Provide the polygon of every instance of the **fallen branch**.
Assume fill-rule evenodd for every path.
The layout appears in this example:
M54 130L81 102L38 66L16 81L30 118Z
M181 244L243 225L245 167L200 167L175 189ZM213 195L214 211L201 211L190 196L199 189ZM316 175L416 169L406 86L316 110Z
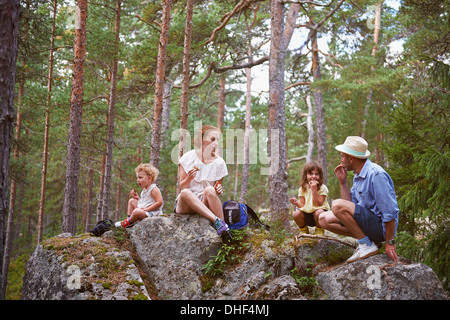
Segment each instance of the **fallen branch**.
M319 235L301 234L299 236L295 236L294 238L297 242L299 239L299 237L304 238L321 239L335 241L351 247L356 249L356 245L339 239L331 237Z

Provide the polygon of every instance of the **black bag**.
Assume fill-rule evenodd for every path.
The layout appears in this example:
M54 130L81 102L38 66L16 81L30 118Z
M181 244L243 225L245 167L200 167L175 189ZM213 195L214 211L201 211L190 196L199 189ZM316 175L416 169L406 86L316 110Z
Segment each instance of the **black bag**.
M96 236L98 237L102 235L106 232L110 230L114 225L113 221L109 219L105 219L97 223L95 227L89 231L92 236Z
M248 215L255 220L254 221L270 230L270 227L262 223L257 215L251 207L246 204L240 204L238 201L231 200L224 202L223 207L224 219L230 229L241 229L247 226L248 222Z

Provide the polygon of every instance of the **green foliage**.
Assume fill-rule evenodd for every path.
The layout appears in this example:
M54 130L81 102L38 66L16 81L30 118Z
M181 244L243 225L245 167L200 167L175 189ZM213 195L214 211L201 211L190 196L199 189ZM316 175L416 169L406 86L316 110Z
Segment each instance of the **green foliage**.
M305 297L309 297L311 299L317 298L320 294L320 288L317 281L313 275L311 275L311 267L310 262L307 268L305 274L300 273L295 266L295 268L291 270L291 275L296 281L301 292Z
M421 27L409 37L405 49L412 55L404 72L408 77L403 83L398 95L398 104L389 114L389 124L386 128L391 140L383 146L392 164L391 171L396 185L400 214L398 251L403 255L411 259L422 262L432 267L447 288L450 275L448 266L449 258L449 240L450 228L448 210L450 202L448 195L450 187L450 154L448 121L449 101L449 65L442 61L448 61L448 53L441 50L445 41L439 36L449 32L449 26L443 13L449 5L439 1L429 1L419 2L406 1L400 17L406 26L417 25Z
M251 245L245 240L247 235L245 229L242 230L231 230L232 239L224 242L221 248L217 254L202 267L204 274L214 277L221 276L226 269L234 264L240 263L242 255Z
M9 267L8 276L8 280L6 294L6 300L20 300L21 298L23 283L23 279L25 272L26 265L30 256L29 254L24 254L11 260Z

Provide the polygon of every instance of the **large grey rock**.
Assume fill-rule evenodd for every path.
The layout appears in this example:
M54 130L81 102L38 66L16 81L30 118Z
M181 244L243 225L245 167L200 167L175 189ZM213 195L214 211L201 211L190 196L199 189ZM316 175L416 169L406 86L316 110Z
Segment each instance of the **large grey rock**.
M141 221L129 230L131 240L139 257L141 265L158 291L159 297L165 299L201 299L201 268L212 256L217 254L222 245L222 240L215 230L210 221L198 215L171 215L170 217L162 216L152 217Z
M328 271L319 273L317 277L318 283L328 295L329 299L338 300L442 300L447 299L447 297L441 283L436 275L429 266L419 263L414 263L402 258L395 264L386 254L378 254L378 255L339 266Z
M284 275L275 279L262 287L259 291L256 297L258 299L283 300L307 300L302 295L296 281L292 276L288 275Z
M103 238L96 238L87 236L79 237L72 237L68 234L64 234L48 240L36 248L28 262L23 284L22 300L117 300L140 299L150 299L142 279L129 251L122 251L113 246ZM119 283L114 284L115 280Z

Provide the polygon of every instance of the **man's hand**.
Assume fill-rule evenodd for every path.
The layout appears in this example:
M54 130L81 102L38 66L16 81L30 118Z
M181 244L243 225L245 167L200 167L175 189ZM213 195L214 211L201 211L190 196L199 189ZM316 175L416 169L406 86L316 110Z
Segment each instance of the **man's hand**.
M394 262L398 261L398 256L397 256L395 244L391 245L390 245L386 243L385 246L385 252Z
M339 164L335 169L334 171L336 176L338 179L340 184L344 184L346 182L347 178L347 172L345 168L342 164Z

